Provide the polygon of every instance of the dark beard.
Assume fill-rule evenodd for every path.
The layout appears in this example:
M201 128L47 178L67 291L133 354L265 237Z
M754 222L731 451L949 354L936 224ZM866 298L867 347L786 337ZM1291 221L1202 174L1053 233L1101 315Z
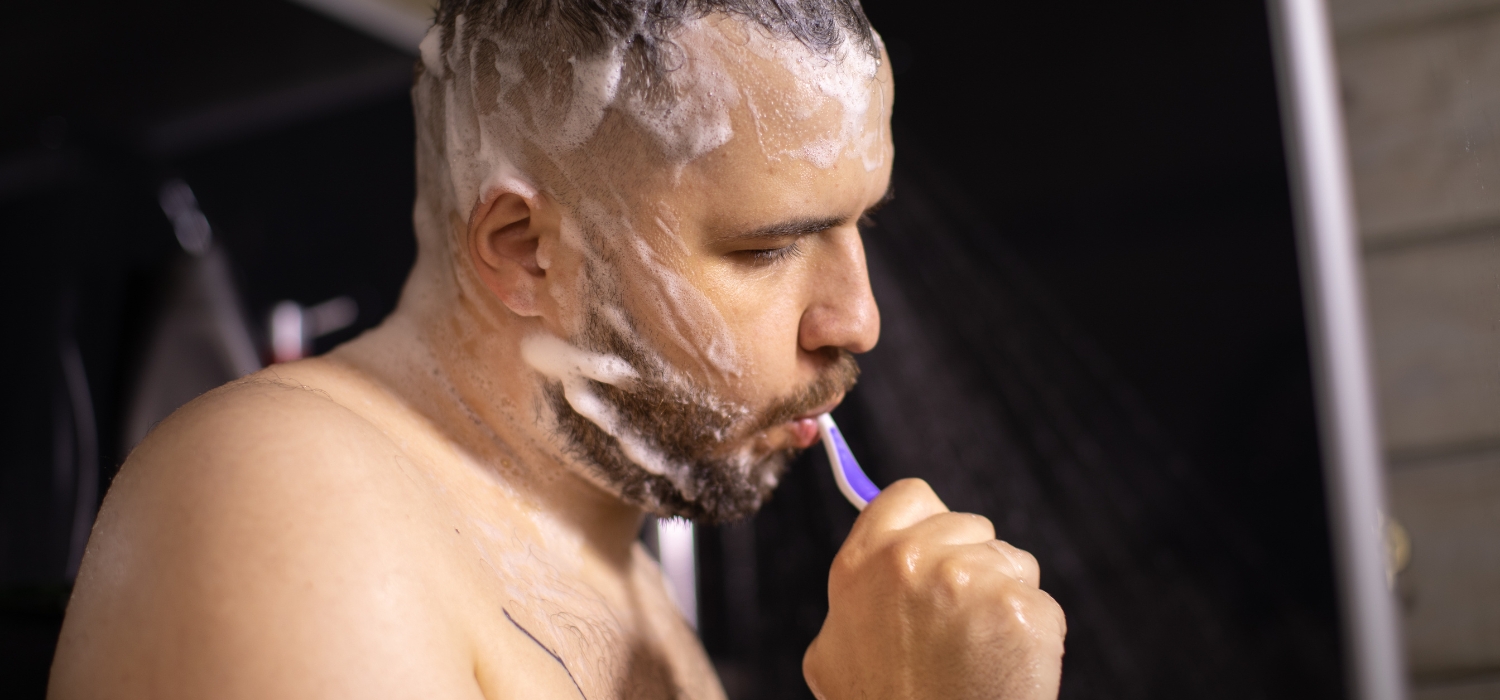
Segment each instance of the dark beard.
M574 457L592 469L599 480L615 489L625 501L661 516L682 516L708 525L739 520L754 514L770 495L797 449L776 450L759 457L746 470L725 456L734 441L753 440L757 434L807 413L846 392L854 385L860 370L852 355L843 349L827 348L828 364L816 381L766 408L745 430L745 423L705 405L706 393L689 393L668 384L662 377L650 375L642 354L614 329L602 323L590 323L586 348L623 357L642 377L627 390L590 380L591 390L612 407L623 424L671 462L690 466L688 493L664 476L648 472L625 455L617 439L577 412L567 403L560 383L548 383L545 396Z

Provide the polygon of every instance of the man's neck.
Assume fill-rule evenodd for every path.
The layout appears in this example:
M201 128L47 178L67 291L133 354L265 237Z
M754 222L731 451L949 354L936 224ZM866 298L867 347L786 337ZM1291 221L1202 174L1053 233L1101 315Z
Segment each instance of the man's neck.
M520 359L513 340L522 333L489 334L493 347L474 348L474 340L448 339L442 329L453 324L418 319L400 309L378 328L330 353L329 360L346 365L380 387L427 423L440 441L462 453L500 485L495 494L464 494L477 497L494 496L510 499L520 508L529 509L567 530L611 566L629 567L632 549L645 513L583 477L580 465L568 465L555 440L537 421L520 419L534 414L535 377ZM495 358L481 366L479 357ZM479 377L489 380L479 387Z

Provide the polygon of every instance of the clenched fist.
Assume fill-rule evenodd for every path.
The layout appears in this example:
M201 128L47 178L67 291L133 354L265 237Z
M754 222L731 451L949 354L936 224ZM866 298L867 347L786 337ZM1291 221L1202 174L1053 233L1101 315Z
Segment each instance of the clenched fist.
M1039 566L1032 555L995 539L994 526L983 516L950 512L924 481L911 479L894 483L864 509L835 560L829 578L829 613L819 634L804 656L804 675L815 695L822 700L1053 700L1058 693L1066 623L1061 607L1039 587Z

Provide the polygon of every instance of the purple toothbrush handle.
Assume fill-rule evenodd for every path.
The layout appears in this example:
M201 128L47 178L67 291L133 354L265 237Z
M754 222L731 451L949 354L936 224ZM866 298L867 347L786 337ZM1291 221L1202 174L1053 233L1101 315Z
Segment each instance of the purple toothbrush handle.
M829 425L827 429L829 434L832 439L839 463L837 466L842 472L851 489L868 503L878 496L881 492L861 469L837 425Z
M826 413L819 416L817 420L818 428L839 490L851 504L861 511L881 492L863 472L833 418Z

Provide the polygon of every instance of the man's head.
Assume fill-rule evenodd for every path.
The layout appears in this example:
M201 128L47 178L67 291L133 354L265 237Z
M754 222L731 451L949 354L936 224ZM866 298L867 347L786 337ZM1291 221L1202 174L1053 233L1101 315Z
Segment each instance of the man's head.
M433 329L476 386L496 386L491 408L535 429L529 438L598 484L647 509L719 521L753 512L773 488L788 453L815 440L810 418L839 400L858 374L851 355L873 347L879 328L856 223L886 195L892 151L887 127L893 88L882 50L855 0L657 0L501 0L445 3L423 47L414 94L419 120L418 267L407 294L455 311ZM523 377L528 392L506 391L493 373Z

